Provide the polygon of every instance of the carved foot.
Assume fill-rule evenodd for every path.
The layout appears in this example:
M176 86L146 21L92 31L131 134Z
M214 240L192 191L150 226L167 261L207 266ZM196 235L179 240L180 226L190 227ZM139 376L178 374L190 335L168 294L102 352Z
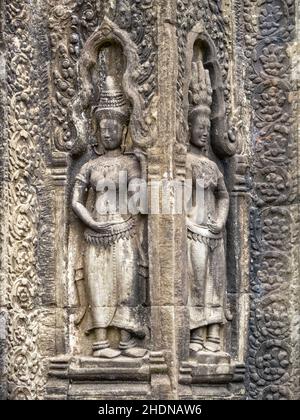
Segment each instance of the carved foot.
M122 331L121 332L121 339L119 347L122 352L123 355L132 358L142 358L147 354L148 350L143 348L139 347L135 338L131 333L125 330L124 330Z
M191 354L194 354L199 352L203 350L204 346L202 344L198 343L190 343L189 349L190 349Z
M204 346L205 350L209 351L210 352L216 353L221 351L221 347L220 343L218 343L211 341L207 341Z
M111 359L118 357L121 355L121 351L114 349L110 348L106 348L104 349L98 350L93 352L94 357L102 358Z
M123 351L123 355L128 357L135 358L143 358L147 353L148 351L149 350L138 347L132 347L134 348L130 348Z

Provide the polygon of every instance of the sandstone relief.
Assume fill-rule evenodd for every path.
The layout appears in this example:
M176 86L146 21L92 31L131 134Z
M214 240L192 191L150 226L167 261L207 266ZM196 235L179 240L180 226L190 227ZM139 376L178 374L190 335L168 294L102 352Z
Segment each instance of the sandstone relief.
M229 197L223 175L216 164L208 157L210 142L212 91L209 73L203 66L203 62L199 61L193 63L191 84L189 94L189 100L190 106L188 118L190 137L190 148L187 158L187 178L192 179L193 189L192 204L187 216L189 300L191 339L190 349L194 354L205 350L218 353L221 349L221 327L225 321L226 261L224 243L225 227L229 209ZM196 197L197 193L201 196L202 200Z
M72 208L86 228L84 235L86 244L84 254L84 274L86 281L87 304L91 310L92 322L90 329L95 335L93 347L93 353L94 357L115 358L123 354L130 357L143 357L147 351L139 347L135 337L145 338L147 327L143 310L145 292L143 292L143 282L140 282L139 266L141 261L140 252L142 245L139 241L139 218L129 213L127 208L123 206L123 215L120 203L116 203L115 199L119 192L120 173L129 184L132 180L140 178L141 173L140 164L134 155L124 154L124 142L128 128L130 113L128 105L121 90L115 86L113 77L108 76L103 83L99 98L99 103L93 110L99 140L99 144L93 147L95 153L98 157L84 164L77 175L73 193ZM113 349L107 339L107 331L108 327L116 327L120 332L120 343L118 349ZM87 208L87 192L94 196L90 200L91 207ZM112 184L114 188L112 196L105 194Z
M299 399L299 220L299 137L296 129L298 80L296 76L296 2L292 0L189 0L23 0L0 1L0 267L0 399L129 400L186 400Z

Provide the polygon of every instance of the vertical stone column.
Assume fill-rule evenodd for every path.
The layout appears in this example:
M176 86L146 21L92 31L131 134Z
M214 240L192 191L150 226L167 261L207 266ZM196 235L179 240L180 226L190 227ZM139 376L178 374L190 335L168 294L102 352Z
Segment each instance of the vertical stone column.
M245 100L245 71L244 50L240 48L240 41L239 22L243 20L240 4L230 0L225 2L224 12L230 28L230 39L237 41L230 44L229 53L230 57L229 78L232 91L230 104L227 104L235 118L230 129L234 131L237 143L236 155L231 160L229 164L229 181L231 194L230 201L230 212L228 220L228 231L227 245L229 252L227 252L228 260L227 276L228 280L228 299L231 323L230 334L227 341L231 343L231 348L226 348L240 363L245 363L247 348L247 335L249 307L249 263L250 259L248 241L249 212L250 200L248 175L249 171L249 161L250 147L249 142L250 120L250 113ZM231 16L237 16L237 19L232 19Z
M250 23L246 26L245 51L250 63L247 75L249 82L249 97L253 115L251 131L253 159L251 163L252 185L252 204L250 224L251 234L251 269L250 276L251 298L247 371L247 383L250 399L285 400L294 399L299 389L295 376L299 362L299 282L298 267L299 237L299 143L295 128L295 104L297 100L295 79L291 63L295 41L295 3L282 0L272 2L264 1L253 4L248 1L244 3L244 17Z
M66 281L67 263L67 228L65 222L68 218L67 202L66 198L67 192L66 186L67 174L67 167L56 167L52 169L54 208L55 232L54 230L55 252L55 292L56 305L55 324L55 346L57 354L63 354L67 351L68 321L68 316L65 309L68 302Z
M0 268L1 272L0 281L0 400L5 399L6 397L6 383L5 364L6 348L7 326L7 311L5 299L5 278L2 274L3 272L4 252L4 239L5 235L4 224L1 222L0 235ZM3 202L4 192L5 168L6 143L4 135L4 103L3 99L5 98L5 60L4 56L5 50L5 46L3 36L3 13L2 0L0 2L0 99L0 174L0 201ZM3 221L4 210L2 205L0 205L0 217Z
M185 263L185 255L183 249L183 233L184 219L182 215L168 214L151 214L149 218L149 248L150 270L150 286L152 321L152 342L154 351L165 351L168 367L168 371L171 382L169 391L165 388L163 395L176 398L177 392L179 361L183 353L183 347L188 346L188 341L182 337L183 320L182 311L184 299L183 286L185 279L182 275ZM149 152L149 182L166 180L173 182L176 178L176 167L174 159L174 149L176 141L176 130L177 126L176 111L176 88L178 67L176 25L176 0L168 0L164 2L157 1L158 23L158 93L157 126L158 137L155 141L155 145ZM170 197L170 208L174 210L174 197ZM162 196L159 203L162 204Z

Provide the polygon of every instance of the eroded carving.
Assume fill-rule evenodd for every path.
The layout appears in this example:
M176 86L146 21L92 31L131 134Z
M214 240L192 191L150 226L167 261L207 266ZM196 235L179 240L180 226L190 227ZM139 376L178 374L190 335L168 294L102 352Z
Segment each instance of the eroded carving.
M251 227L252 257L250 282L252 294L248 366L248 385L250 397L254 399L291 399L291 390L295 389L291 381L291 366L295 359L299 347L289 335L293 314L291 307L295 294L295 276L293 269L295 263L294 236L298 234L298 218L289 203L293 203L296 195L294 188L296 162L295 157L296 149L293 125L291 97L291 62L288 52L288 42L292 41L294 28L294 3L289 1L279 0L272 2L265 0L257 5L248 0L244 2L246 55L249 59L249 82L247 86L250 100L254 110L254 127L252 138L254 153L254 159L251 170L253 174L253 190L254 206L251 213Z
M7 171L9 181L5 193L8 217L7 222L7 234L10 239L8 244L5 265L5 271L7 279L5 299L8 305L8 348L7 375L10 399L37 399L41 397L44 384L44 364L42 360L39 345L40 322L41 316L39 291L40 281L38 273L37 260L38 225L41 206L38 197L38 187L42 184L43 170L43 161L39 147L38 123L39 119L39 90L31 64L36 60L33 44L33 39L29 26L29 18L31 11L30 4L27 0L21 4L17 1L11 1L6 8L7 28L9 32L9 40L11 47L7 56L7 74L10 81L15 80L10 84L7 94L7 100L8 112L6 122L6 128L9 138L8 164Z
M1 1L0 32L0 85L3 101L0 107L1 160L0 165L1 202L0 351L0 390L7 387L9 399L36 399L44 397L46 373L45 362L50 361L47 391L48 398L101 398L105 395L135 398L203 398L202 389L212 393L209 398L244 398L242 385L237 392L236 383L243 380L244 339L247 332L248 265L251 269L250 283L251 297L247 370L247 399L296 399L299 395L299 231L298 150L293 118L298 80L291 72L294 59L295 4L294 0L180 0L176 1L130 0L58 0L21 1ZM108 178L114 178L119 167L128 174L128 183L132 176L147 178L147 158L150 175L159 179L161 175L196 178L200 172L208 188L203 188L208 205L191 208L210 211L202 221L192 211L188 216L187 240L183 217L155 217L149 228L152 288L156 287L155 308L152 325L155 330L149 347L147 309L143 304L148 265L140 241L141 217L134 215L123 216L117 212L87 226L72 214L69 197L79 168L75 189L74 207L89 210L103 202L103 194L94 188L106 170ZM191 349L198 357L187 360L186 349L190 343L180 329L160 328L158 318L187 326L189 317L174 275L188 242L189 272L191 283L190 299L196 302L190 316L192 332ZM186 107L191 78L203 72L200 62L204 68L202 92L212 90L211 114L191 97ZM243 121L238 146L231 126L226 125L237 111ZM228 270L228 297L234 317L231 325L225 322L226 265ZM165 107L173 112L177 108L178 136L173 140L176 118L168 120L168 110L157 120L157 114ZM172 72L165 75L162 64L157 62L158 53L172 61ZM252 195L250 234L251 246L248 251L248 190ZM213 222L213 207L223 201L224 213ZM234 175L230 162L221 160L233 154L237 145L238 151ZM224 177L231 194L231 214L225 231L228 200ZM229 249L225 262L224 243L226 236L229 245L242 239L242 244ZM188 119L190 123L191 147L187 157ZM106 134L116 140L114 146L104 145ZM164 88L177 84L177 102L172 91ZM217 302L212 311L211 296L216 290ZM100 282L107 293L94 293ZM180 366L172 353L177 344ZM83 333L90 320L90 334L86 338ZM209 284L213 292L202 297ZM114 344L120 333L121 349ZM107 86L116 85L113 96ZM205 132L210 130L205 151ZM119 334L111 335L110 328L116 328ZM74 279L80 300L78 308ZM74 245L77 238L82 239L78 248ZM250 177L245 176L250 160ZM201 136L204 144L194 145ZM169 352L164 343L173 343ZM158 350L146 355L147 348ZM164 254L165 246L173 252ZM151 147L156 140L155 151Z
M178 86L178 104L182 105L186 97L186 82L188 82L189 62L185 59L187 51L191 51L192 47L188 46L189 42L188 37L196 39L199 35L203 34L203 40L210 42L213 48L209 55L209 62L210 70L219 65L218 77L213 80L219 84L218 88L222 85L223 92L222 93L227 101L223 105L223 110L219 109L219 113L224 112L227 117L232 117L232 112L229 98L231 89L229 81L231 71L229 66L230 52L228 33L230 32L229 25L229 21L224 12L224 8L220 1L216 0L210 1L204 0L200 1L196 0L189 1L179 0L177 3L177 20L179 65ZM219 154L225 156L232 155L235 149L235 145L225 140L223 146L219 144ZM181 130L185 131L184 127L186 119L182 112L182 108L178 107L178 116L181 126L178 135L178 142L182 141L183 136ZM220 114L222 123L226 123Z
M65 152L82 153L86 143L82 140L82 125L76 121L81 111L80 104L76 104L76 93L80 86L79 56L84 56L86 49L86 43L92 35L99 39L101 27L105 27L103 37L109 37L109 33L113 31L111 26L116 29L114 34L117 38L122 33L120 40L126 55L129 50L136 49L136 63L134 64L132 59L127 60L132 64L128 77L134 78L137 91L143 99L143 105L145 109L150 107L155 94L156 84L156 52L154 48L155 20L155 15L152 5L152 0L141 2L137 2L130 0L118 0L103 2L99 2L95 0L83 1L70 0L58 5L54 0L47 0L49 4L49 25L52 59L52 113L53 136L52 145L52 157L55 164L66 159ZM136 124L143 125L145 116L137 118L134 111L131 118L136 118ZM142 128L147 131L152 130L151 123L147 124ZM145 131L136 136L137 141L146 135ZM82 48L84 48L83 54L81 55Z
M139 272L140 258L139 217L129 213L128 208L121 210L121 203L114 201L119 194L120 189L126 187L134 179L140 178L141 170L138 160L134 155L124 154L124 142L128 128L130 114L128 105L122 91L116 86L113 78L108 76L100 93L99 102L93 112L98 131L99 144L93 148L98 157L84 165L77 176L73 196L73 209L85 226L85 273L88 301L92 316L92 324L90 328L95 332L96 339L93 346L93 353L95 357L114 358L123 354L130 357L143 357L147 351L139 345L138 339L143 339L147 333L147 323L145 319L144 299L145 295L143 280ZM120 339L119 349L112 348L107 338L107 330L112 327L117 328L120 332ZM115 196L107 196L107 191L113 184Z
M192 354L205 350L213 352L221 352L221 325L225 322L224 299L226 287L226 268L224 242L224 231L229 209L229 196L225 185L224 178L216 163L211 160L208 156L210 136L212 93L212 89L209 74L204 68L202 62L198 59L193 65L189 97L190 107L188 117L190 132L190 151L187 157L187 177L192 180L192 205L187 214L188 244L188 259L189 301L191 340L190 349Z

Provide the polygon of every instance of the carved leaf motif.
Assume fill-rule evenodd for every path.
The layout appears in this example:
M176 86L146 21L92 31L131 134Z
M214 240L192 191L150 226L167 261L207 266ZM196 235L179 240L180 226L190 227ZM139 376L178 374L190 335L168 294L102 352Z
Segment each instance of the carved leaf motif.
M7 120L7 127L9 135L9 154L8 171L10 178L6 196L7 204L9 210L7 276L7 302L9 302L8 337L8 381L12 384L10 398L29 399L37 399L44 379L42 373L43 365L38 350L39 313L35 306L39 281L37 274L36 247L37 239L37 222L36 215L40 212L37 199L40 174L41 159L38 144L38 135L39 129L37 125L39 120L37 102L39 94L32 67L36 66L32 35L29 25L30 7L30 2L26 0L22 2L12 0L6 5L7 17L7 24L10 31L9 38L12 48L7 59L7 79L13 81L8 91L7 102L9 112ZM60 14L61 10L57 8L56 13Z
M248 16L245 27L246 31L245 41L248 49L246 55L249 59L249 77L248 92L255 110L254 122L255 126L254 137L254 196L257 206L261 206L262 210L253 210L251 222L251 245L252 249L251 280L252 296L256 304L251 306L250 323L253 338L250 342L249 359L250 384L249 391L252 399L290 399L289 382L290 377L289 365L291 342L288 338L291 321L289 317L290 294L292 261L290 250L292 245L292 236L291 227L293 223L290 211L284 206L292 200L292 172L290 168L293 163L292 122L288 93L291 88L288 82L290 77L290 60L287 53L287 43L291 38L294 27L294 12L290 1L278 0L279 1L261 0L258 19L255 13L255 2L245 0L244 11ZM271 337L277 340L265 341Z

